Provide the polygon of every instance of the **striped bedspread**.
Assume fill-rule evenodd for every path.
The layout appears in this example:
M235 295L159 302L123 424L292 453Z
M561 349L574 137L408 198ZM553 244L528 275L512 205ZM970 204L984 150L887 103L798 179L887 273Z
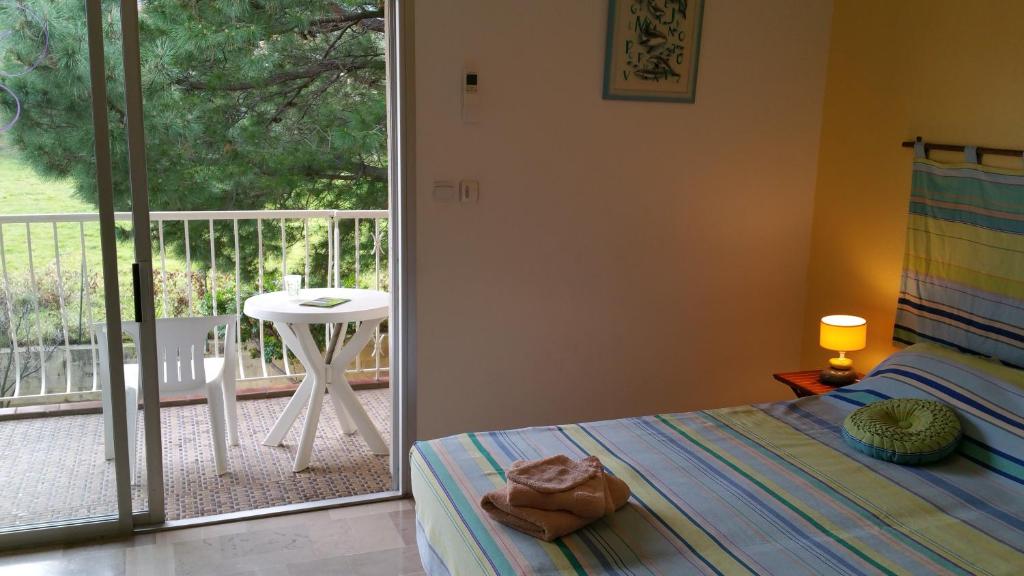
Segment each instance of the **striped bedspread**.
M411 456L419 545L426 569L430 575L539 574L815 574L1023 574L1024 565L1024 372L919 344L892 356L860 383L823 396L772 404L549 427L459 435L415 444ZM632 488L633 496L624 509L578 532L547 544L490 521L477 505L482 494L504 483L503 469L516 459L532 459L558 453L579 457L592 453ZM941 463L924 467L907 467L874 460L845 446L839 430L846 414L862 404L889 397L935 397L955 407L965 427L965 439L960 451Z
M914 163L905 257L893 339L902 343L935 342L999 359L1011 365L1024 368L1024 251L1024 171L1002 169L971 164L942 164L919 157Z

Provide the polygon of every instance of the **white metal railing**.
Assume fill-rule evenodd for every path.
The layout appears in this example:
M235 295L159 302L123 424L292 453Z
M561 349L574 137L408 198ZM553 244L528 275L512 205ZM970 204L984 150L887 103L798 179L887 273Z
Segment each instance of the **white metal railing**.
M154 297L162 318L181 308L181 315L196 315L196 280L201 280L210 314L235 313L240 322L244 292L242 269L254 263L240 261L240 229L254 226L256 239L255 291L280 289L266 284L268 274L302 271L309 287L313 249L316 245L326 250L327 269L322 273L328 287L341 285L344 257L350 253L355 285L387 290L387 264L381 260L386 247L388 212L384 210L249 210L241 211L203 211L151 212L150 217L154 244ZM0 215L0 277L5 305L0 315L6 322L7 345L0 348L0 386L0 403L18 398L43 402L92 399L98 391L97 346L90 325L102 319L93 311L93 301L103 284L90 274L90 258L98 266L98 243L90 241L89 228L98 229L98 215L89 213ZM256 323L255 338L243 339L243 330L238 329L239 380L302 376L294 371L288 349L282 342L279 354L267 359L268 334L262 321ZM173 258L169 259L165 234L174 227L181 231L181 259L177 264L184 267L184 294L172 293ZM379 379L389 369L382 355L382 338L379 329L372 343L372 366L365 366L358 356L350 372ZM208 268L195 273L192 256L197 229L208 243ZM217 282L231 279L235 285L226 298L233 306L220 310L224 289ZM51 245L40 258L39 232L43 227ZM218 243L234 247L233 256L217 255ZM78 313L78 330L73 339L69 312ZM40 271L47 275L55 295L43 290ZM11 254L20 251L24 261L20 271L12 262ZM78 237L72 249L62 240L61 232ZM247 360L245 350L259 350L256 365ZM68 286L77 285L76 302L69 302ZM131 222L131 213L116 213L116 221ZM126 288L122 277L122 299L131 297L130 283ZM372 277L367 279L364 259L370 259ZM77 271L69 272L66 263L78 260ZM365 233L372 243L364 249L362 238ZM45 334L44 325L51 325L55 333ZM266 267L272 263L278 265L272 273ZM214 334L213 351L220 345ZM129 268L118 273L131 277ZM18 246L15 230L24 242ZM231 266L222 266L227 258L233 261ZM184 297L184 302L175 304L175 297ZM344 247L343 236L353 245Z

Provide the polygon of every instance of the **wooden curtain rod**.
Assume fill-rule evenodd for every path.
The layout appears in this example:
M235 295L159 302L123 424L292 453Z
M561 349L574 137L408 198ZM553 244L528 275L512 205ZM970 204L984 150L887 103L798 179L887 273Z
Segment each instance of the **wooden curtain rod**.
M1018 150L998 148L982 147L977 147L977 152L979 155L995 155L1020 157L1024 156L1024 150ZM965 145L957 145L933 143L924 142L926 152L934 150L947 151L965 151ZM922 141L921 137L917 137L916 140L906 141L902 142L902 147L909 148L913 148L917 142Z

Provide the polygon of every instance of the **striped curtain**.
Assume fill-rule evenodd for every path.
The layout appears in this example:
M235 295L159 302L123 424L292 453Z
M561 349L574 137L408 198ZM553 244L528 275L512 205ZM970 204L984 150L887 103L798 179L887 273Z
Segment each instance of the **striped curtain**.
M964 351L995 358L1015 367L1024 367L1024 170L1011 170L982 166L976 163L942 164L920 157L914 161L906 249L893 339L899 343L936 342Z

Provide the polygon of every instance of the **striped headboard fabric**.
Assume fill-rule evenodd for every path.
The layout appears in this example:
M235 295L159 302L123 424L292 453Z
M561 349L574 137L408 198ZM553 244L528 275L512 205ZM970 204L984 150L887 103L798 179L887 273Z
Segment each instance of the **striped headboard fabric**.
M893 340L902 343L934 342L964 351L995 358L1011 366L1024 367L1024 170L1008 170L975 164L943 164L924 158L914 160L906 249Z

